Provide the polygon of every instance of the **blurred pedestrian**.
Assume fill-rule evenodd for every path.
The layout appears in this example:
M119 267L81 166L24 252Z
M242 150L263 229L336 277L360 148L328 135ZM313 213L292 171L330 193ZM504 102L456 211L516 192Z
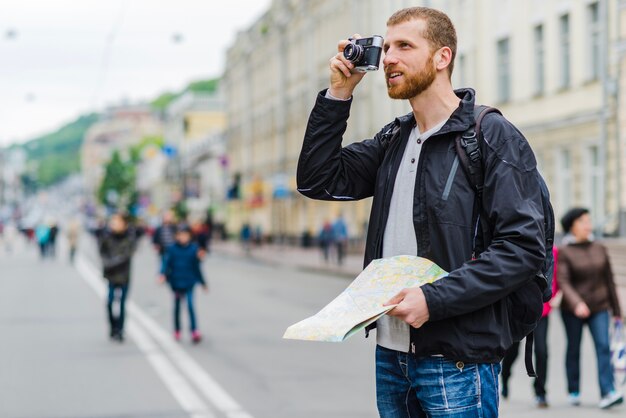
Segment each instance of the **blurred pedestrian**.
M348 241L348 237L347 226L344 220L342 215L340 214L333 224L333 240L336 247L337 255L337 261L339 265L342 265L346 253Z
M240 235L241 242L244 249L245 255L249 255L251 250L252 232L251 225L247 222L245 222L242 226L241 228Z
M214 229L213 210L209 209L207 213L206 217L204 221L204 226L206 233L206 252L209 253L210 251L211 243Z
M175 243L166 249L161 270L160 282L168 282L174 295L174 338L179 342L181 335L180 310L182 299L186 301L188 310L192 340L195 344L201 341L201 335L197 328L196 318L193 299L193 292L195 285L200 284L206 292L208 289L202 273L200 263L202 256L202 252L197 243L192 241L192 229L185 225L180 225L175 234Z
M328 263L330 254L330 249L333 244L333 227L329 221L325 221L320 231L318 238L324 261Z
M209 244L208 231L205 224L199 221L195 221L191 223L192 239L198 246L201 252L203 257L208 253L209 248Z
M3 236L5 251L8 253L14 252L13 251L16 241L19 236L19 232L16 226L12 223L7 223L4 228Z
M535 403L538 408L547 408L548 406L546 386L548 366L548 331L549 315L552 309L551 300L543 304L543 313L534 331L534 348L536 367L536 377L533 384L535 395ZM509 395L509 380L511 376L512 367L518 356L519 350L520 342L515 342L507 351L502 363L502 369L501 373L502 379L501 393L503 398L507 399ZM552 297L553 299L558 290L557 269L557 263L558 251L557 247L553 247L553 253L555 262L553 268Z
M50 240L50 226L43 222L36 226L34 234L38 245L40 250L40 258L43 259L47 257L49 253L48 248Z
M98 246L103 268L103 276L108 282L108 288L107 309L110 328L110 338L122 342L125 316L125 303L129 288L132 257L137 247L137 235L129 227L126 219L122 214L116 213L111 216L107 228L98 235ZM117 315L114 312L113 305L117 299L119 307Z
M156 250L162 258L167 248L175 243L176 224L177 222L176 216L173 210L166 210L162 216L162 222L156 229L154 233L152 242Z
M263 241L263 231L261 225L257 224L258 225L254 228L252 240L257 247L262 245Z
M76 219L72 219L69 224L66 232L69 249L69 259L70 263L74 262L76 252L79 238L80 234L80 222Z
M563 293L561 311L567 337L566 370L570 405L580 406L580 348L583 326L588 325L594 342L596 352L601 399L598 406L604 410L623 402L623 394L616 390L611 362L609 334L610 311L616 321L621 321L621 311L607 249L601 244L594 241L592 234L592 223L589 210L585 208L573 208L566 213L561 220L563 231L567 233L559 250L558 259L558 282Z
M51 225L50 226L50 231L48 247L48 255L53 258L57 257L56 256L56 245L59 229L58 225L56 221L52 221Z

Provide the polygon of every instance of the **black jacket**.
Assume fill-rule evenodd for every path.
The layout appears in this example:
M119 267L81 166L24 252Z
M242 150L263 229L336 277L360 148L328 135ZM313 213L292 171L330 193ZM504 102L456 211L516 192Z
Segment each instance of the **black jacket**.
M486 116L481 125L484 138L482 142L485 178L478 241L490 244L474 246L474 233L477 216L474 191L460 165L456 163L455 136L473 125L474 91L469 88L455 91L462 101L444 126L424 143L419 157L414 197L413 221L418 245L418 256L430 259L449 272L449 276L423 288L431 319L419 329L411 328L411 352L417 355L442 354L448 358L468 362L499 362L512 342L509 320L510 303L505 296L534 278L545 256L543 213L539 184L536 179L536 160L528 143L520 132L501 115L492 113ZM365 253L364 266L382 255L382 243L397 171L411 130L416 125L412 113L396 119L401 127L400 136L386 147L384 134L394 125L389 124L371 139L353 143L343 148L341 144L347 123L351 101L337 101L324 98L324 90L318 97L309 119L297 171L298 190L307 197L323 200L356 200L373 196ZM473 253L477 248L479 254L472 260Z
M137 234L134 229L130 229L120 234L114 233L108 230L103 231L98 237L98 247L101 258L104 278L114 285L125 285L129 283L131 266L131 259L137 247Z

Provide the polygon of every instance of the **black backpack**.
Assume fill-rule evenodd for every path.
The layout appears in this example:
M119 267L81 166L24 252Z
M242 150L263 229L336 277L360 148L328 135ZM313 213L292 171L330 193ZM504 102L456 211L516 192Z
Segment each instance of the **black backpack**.
M532 363L533 331L541 318L543 305L540 310L536 309L539 296L537 285L541 291L542 302L548 302L552 296L552 288L554 260L552 251L554 242L555 220L548 189L542 177L536 169L534 173L541 189L542 205L544 215L545 243L546 256L541 268L536 274L534 279L507 296L507 307L510 313L509 317L513 341L518 342L526 337L525 358L526 368L529 376L536 376ZM486 106L475 106L474 113L476 124L455 138L456 151L460 162L470 182L476 192L475 206L477 215L475 219L474 254L478 256L477 245L482 194L484 182L484 162L481 150L480 141L484 141L480 128L482 120L489 113L502 113L497 109Z
M536 377L532 362L533 332L542 316L543 305L538 303L540 297L542 303L550 300L552 296L553 269L554 261L552 249L554 242L555 220L548 189L539 172L534 171L541 190L544 219L546 256L541 268L536 274L534 280L527 283L506 297L506 304L509 311L509 317L513 342L519 342L526 337L525 356L526 368L529 376ZM474 113L475 125L471 126L464 132L455 138L456 148L460 163L476 193L475 206L475 231L473 252L476 257L482 245L479 241L479 224L481 209L481 202L484 183L484 162L481 150L480 143L483 139L480 127L483 118L490 113L502 114L498 109L486 106L475 106ZM382 136L381 140L385 150L400 135L400 124L396 121ZM488 227L481 224L482 228Z

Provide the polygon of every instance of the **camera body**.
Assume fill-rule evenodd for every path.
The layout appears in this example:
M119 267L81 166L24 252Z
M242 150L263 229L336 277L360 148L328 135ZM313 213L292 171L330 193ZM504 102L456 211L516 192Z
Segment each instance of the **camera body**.
M346 59L355 65L355 70L361 72L375 71L378 70L384 41L382 37L378 35L371 36L373 37L356 39L349 38L350 42L344 49L343 54Z

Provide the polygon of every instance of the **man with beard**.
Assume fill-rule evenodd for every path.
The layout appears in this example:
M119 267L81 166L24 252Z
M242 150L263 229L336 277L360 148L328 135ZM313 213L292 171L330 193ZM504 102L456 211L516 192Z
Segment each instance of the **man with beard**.
M347 201L373 197L365 251L364 266L378 258L407 254L428 258L451 273L433 284L404 290L387 303L398 305L377 322L376 377L378 411L381 417L470 416L494 417L498 415L498 375L501 361L512 340L507 294L531 282L545 258L544 217L534 154L522 134L500 114L490 113L482 119L480 144L485 177L482 191L477 190L460 167L454 139L474 125L474 90L468 89L452 90L451 78L456 50L456 32L448 16L435 9L416 7L398 11L389 18L384 46L384 71L390 98L408 100L413 111L386 126L372 138L342 148L341 143L347 124L353 91L365 74L354 71L354 65L342 54L349 40L339 41L337 54L330 59L330 88L319 94L308 123L297 171L298 190L313 199ZM536 285L538 314L541 310L541 289Z

